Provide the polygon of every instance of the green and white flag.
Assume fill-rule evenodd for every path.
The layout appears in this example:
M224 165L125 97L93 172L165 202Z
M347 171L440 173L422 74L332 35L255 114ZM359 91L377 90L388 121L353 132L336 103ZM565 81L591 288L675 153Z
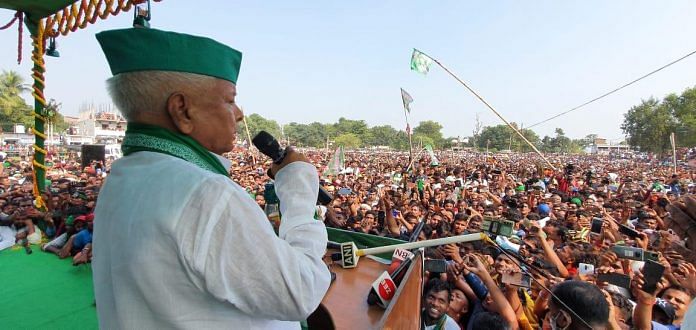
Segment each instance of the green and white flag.
M330 161L326 169L323 174L324 176L331 175L336 175L340 173L344 169L344 165L345 159L343 147L339 146Z
M410 103L414 102L413 101L413 99L409 93L407 92L402 88L401 87L401 92L402 100L405 111L407 111L410 115L411 110L410 107Z
M422 74L427 74L430 66L434 60L425 54L414 48L411 60L411 70L418 72Z
M439 161L434 153L432 146L429 144L428 144L425 146L426 152L427 150L431 159L431 166L437 166L439 165Z

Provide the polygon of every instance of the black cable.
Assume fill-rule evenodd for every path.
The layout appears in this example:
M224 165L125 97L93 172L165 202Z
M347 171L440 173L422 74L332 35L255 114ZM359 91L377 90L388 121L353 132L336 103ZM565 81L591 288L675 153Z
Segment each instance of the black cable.
M582 104L571 109L556 115L527 127L528 130L536 126L547 122L578 109L616 92L635 83L668 67L696 53L696 49L686 55L663 66L630 82L619 87L600 96L586 102Z

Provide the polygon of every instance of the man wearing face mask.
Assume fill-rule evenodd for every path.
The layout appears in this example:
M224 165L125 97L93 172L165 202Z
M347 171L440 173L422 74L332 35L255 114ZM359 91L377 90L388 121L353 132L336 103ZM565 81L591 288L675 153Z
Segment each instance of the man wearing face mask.
M549 309L544 322L543 329L548 330L584 330L588 329L595 330L601 330L608 329L609 319L609 306L607 301L601 290L596 286L587 282L579 281L566 281L555 286L552 290L555 296L549 303Z

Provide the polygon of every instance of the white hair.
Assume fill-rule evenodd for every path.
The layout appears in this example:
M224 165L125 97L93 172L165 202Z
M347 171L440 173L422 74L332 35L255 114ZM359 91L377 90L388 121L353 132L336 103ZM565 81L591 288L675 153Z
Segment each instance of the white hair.
M153 113L165 111L167 99L173 92L188 92L192 95L205 95L205 91L211 87L216 78L192 73L165 71L140 71L134 72L121 73L107 79L107 90L114 103L128 121L134 120L139 113L149 112Z

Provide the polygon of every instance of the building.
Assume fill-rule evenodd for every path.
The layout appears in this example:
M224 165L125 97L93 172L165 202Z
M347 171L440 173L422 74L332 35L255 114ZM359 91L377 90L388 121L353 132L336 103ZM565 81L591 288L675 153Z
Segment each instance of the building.
M587 151L592 154L608 154L612 152L623 152L630 151L631 147L623 140L610 140L603 138L595 138L592 144L589 146Z
M120 144L125 136L126 120L110 105L102 105L98 106L90 105L83 105L80 110L78 117L65 117L70 126L64 136L64 145L99 144Z

